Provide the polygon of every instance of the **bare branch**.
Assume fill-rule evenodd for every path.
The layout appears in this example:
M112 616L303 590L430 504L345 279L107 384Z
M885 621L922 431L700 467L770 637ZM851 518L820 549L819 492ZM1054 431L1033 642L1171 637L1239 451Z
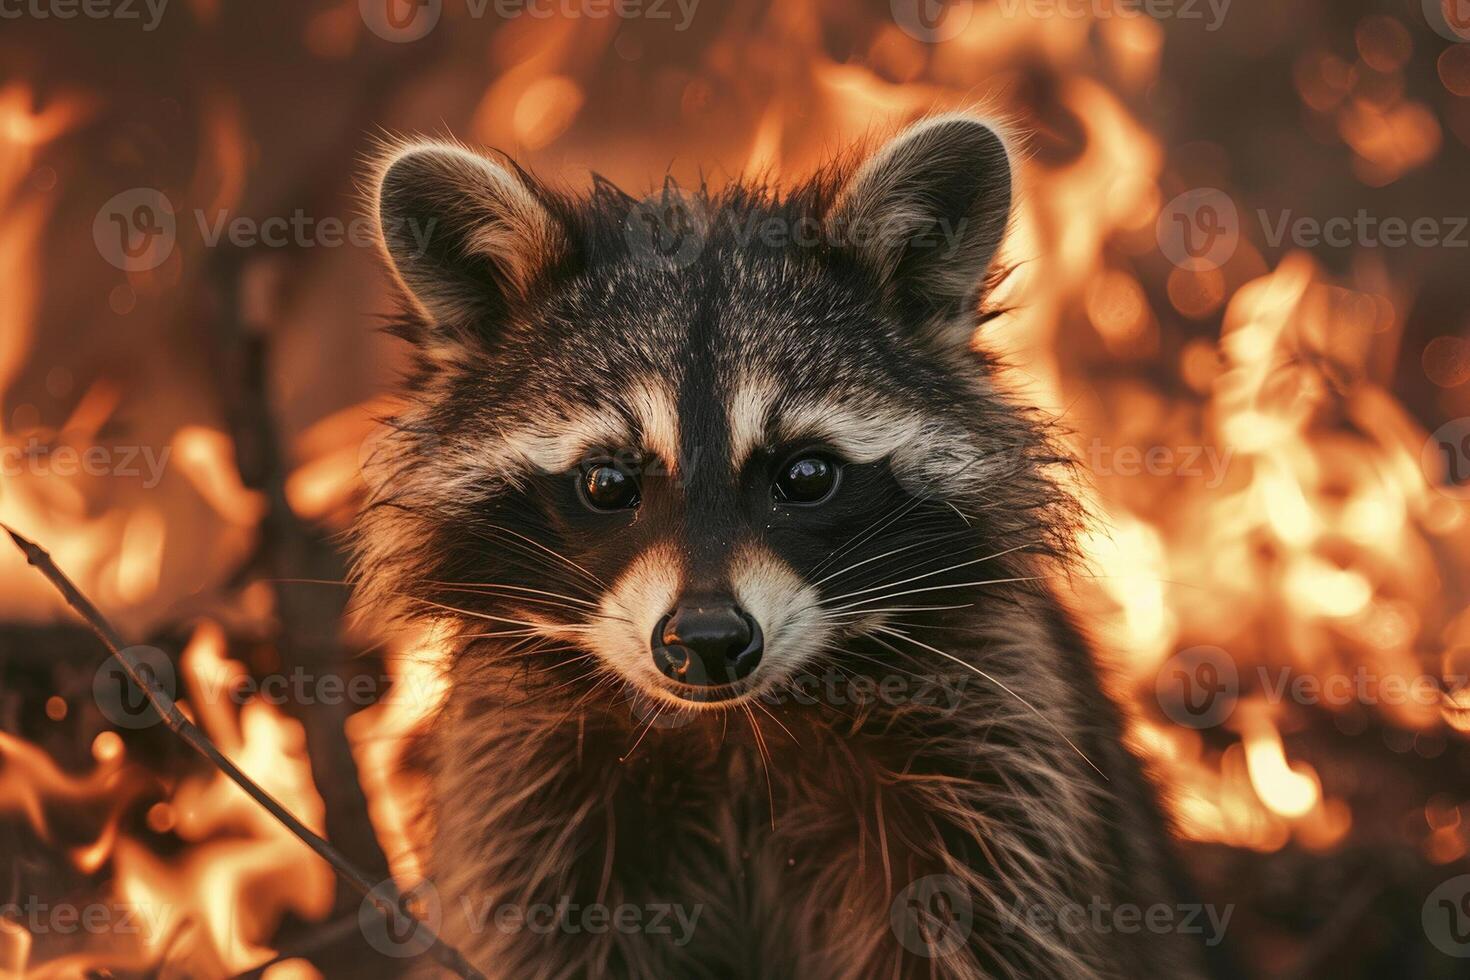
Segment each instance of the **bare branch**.
M171 730L188 743L330 865L361 894L373 897L373 906L393 923L394 929L420 936L429 943L427 951L440 964L466 980L484 980L484 976L468 963L461 953L436 935L431 927L414 916L391 880L383 883L372 882L329 842L305 826L299 819L234 765L179 708L173 697L158 684L151 669L128 648L110 622L57 566L47 552L6 525L0 524L33 566L43 574L104 643Z

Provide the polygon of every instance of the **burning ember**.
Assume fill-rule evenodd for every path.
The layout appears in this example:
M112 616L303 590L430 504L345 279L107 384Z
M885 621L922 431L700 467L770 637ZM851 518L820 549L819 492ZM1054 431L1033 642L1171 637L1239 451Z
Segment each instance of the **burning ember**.
M423 877L423 773L414 742L443 696L442 637L375 635L372 624L343 622L344 574L335 539L356 506L401 349L372 330L389 303L360 232L354 181L378 131L452 131L579 183L589 162L629 190L750 173L803 174L836 147L934 110L986 106L1026 141L1000 315L978 341L1006 357L1018 396L1051 409L1069 433L1090 515L1085 570L1063 586L1094 633L1207 896L1241 907L1235 933L1252 973L1378 975L1377 963L1424 962L1449 942L1419 923L1425 894L1467 870L1470 829L1470 340L1464 277L1470 50L1451 6L1238 5L1217 23L1116 2L744 0L667 5L671 18L586 16L582 4L543 5L545 17L472 3L266 2L177 1L156 19L44 17L45 3L5 22L0 90L0 521L40 541L129 638L144 640L186 713L230 759L317 833L407 890ZM121 678L21 554L0 547L0 849L5 859L0 975L316 976L396 970L358 930L359 901L320 859L221 774L127 708ZM361 693L283 698L267 680L318 684L330 676Z

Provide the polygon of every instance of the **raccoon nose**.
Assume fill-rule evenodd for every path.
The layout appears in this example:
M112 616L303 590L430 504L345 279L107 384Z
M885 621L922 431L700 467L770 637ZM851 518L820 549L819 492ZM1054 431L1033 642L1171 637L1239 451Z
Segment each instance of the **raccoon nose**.
M763 655L763 636L756 621L730 600L720 597L691 597L685 599L655 627L652 648L655 664L666 677L691 686L714 687L732 683L750 675Z

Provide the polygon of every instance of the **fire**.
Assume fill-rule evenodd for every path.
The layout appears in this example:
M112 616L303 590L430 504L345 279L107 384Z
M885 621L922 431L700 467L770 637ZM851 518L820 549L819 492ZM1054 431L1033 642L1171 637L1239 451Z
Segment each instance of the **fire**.
M1357 827L1343 790L1300 733L1362 716L1413 737L1470 735L1470 684L1397 701L1380 695L1387 684L1470 674L1470 614L1451 590L1470 570L1466 503L1438 493L1420 453L1428 434L1388 387L1414 291L1367 258L1335 276L1298 251L1271 265L1249 239L1219 268L1181 268L1162 261L1154 227L1168 200L1196 184L1138 112L1161 86L1167 31L1151 17L1025 18L998 4L947 3L938 46L921 41L886 16L794 0L727 21L673 60L649 31L619 30L614 18L511 19L444 72L457 92L482 76L453 126L469 139L510 150L551 172L581 159L634 191L661 179L800 174L841 146L928 111L982 105L1020 134L1017 209L1003 259L1012 268L982 342L1006 358L1021 396L1053 410L1088 471L1076 482L1092 518L1081 539L1087 570L1062 584L1100 639L1132 718L1132 737L1164 785L1184 837L1260 852L1338 847ZM215 588L253 549L273 508L338 531L364 492L363 469L393 404L373 396L372 366L343 355L345 380L287 377L283 501L246 483L239 465L260 447L236 444L219 411L162 396L120 373L87 381L57 426L7 399L0 446L87 449L122 420L164 418L169 480L155 494L131 496L97 480L25 473L0 483L0 520L40 537L89 594L135 633L208 610L179 661L182 703L230 757L314 829L326 827L326 806L299 721L269 702L232 695L258 665L226 637L268 635L279 607L270 581ZM220 775L201 767L163 778L129 731L88 731L89 767L68 772L36 744L0 731L0 811L115 898L152 916L136 942L65 953L0 918L0 977L171 967L193 976L229 975L269 960L283 919L324 920L337 891L328 868ZM1419 35L1391 16L1364 18L1346 50L1311 49L1296 60L1292 83L1315 136L1340 148L1363 186L1385 187L1430 165L1459 130L1405 79ZM106 93L67 95L42 104L28 86L9 84L0 99L0 394L16 392L52 367L31 359L43 292L66 285L41 262L58 195L34 192L60 180L47 155L96 115ZM345 722L374 831L400 885L421 879L425 786L405 747L432 720L445 692L443 636L392 639L389 693ZM240 206L265 168L245 95L200 99L198 163L179 194L208 212ZM1218 647L1236 675L1227 716L1203 732L1165 718L1155 686L1162 668L1183 650ZM332 69L371 42L350 1L314 15L304 27L305 48ZM294 285L330 297L353 338L363 334L360 264L304 261ZM61 614L55 595L11 551L0 549L6 618L29 622ZM1465 804L1445 796L1426 805L1418 844L1441 865L1466 856ZM118 275L119 312L168 288L187 289L204 261L182 249L159 271ZM1446 391L1470 377L1470 346L1447 337L1424 352L1425 374ZM1115 462L1125 446L1199 459L1198 473L1131 473ZM1344 700L1296 704L1271 685L1362 677ZM1436 62L1446 92L1470 95L1470 47L1458 45ZM43 704L51 724L75 722L82 705L57 693ZM273 321L260 290L248 290L242 316L254 326ZM275 256L247 269L255 283L285 274ZM608 122L608 91L635 108ZM311 970L296 962L273 967L272 977ZM213 21L218 4L198 0L198 17ZM417 128L442 129L438 106Z

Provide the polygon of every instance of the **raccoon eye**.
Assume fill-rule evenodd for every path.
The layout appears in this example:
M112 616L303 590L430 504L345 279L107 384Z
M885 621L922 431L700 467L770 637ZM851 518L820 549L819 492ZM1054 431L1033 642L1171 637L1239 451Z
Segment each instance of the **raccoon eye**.
M775 481L772 494L781 502L799 504L815 504L825 501L834 493L839 479L840 467L834 459L826 455L811 453L801 453L782 466Z
M609 461L590 465L582 473L579 485L583 499L591 509L606 512L612 512L636 508L640 501L640 490L637 478Z

